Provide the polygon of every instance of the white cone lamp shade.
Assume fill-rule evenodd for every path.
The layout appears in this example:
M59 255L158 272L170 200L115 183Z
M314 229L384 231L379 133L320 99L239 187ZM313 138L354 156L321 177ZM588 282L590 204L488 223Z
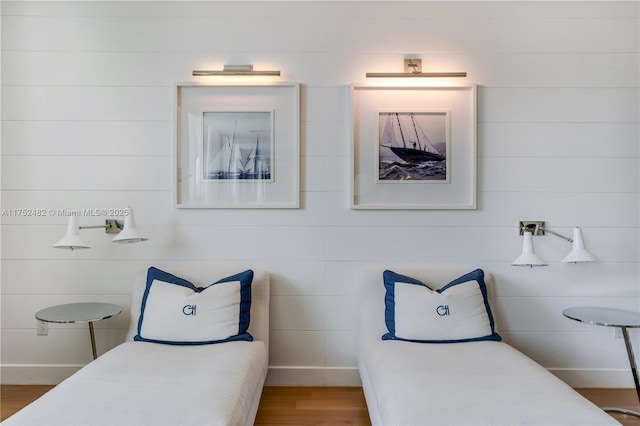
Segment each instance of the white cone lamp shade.
M523 237L523 250L521 255L510 264L513 266L546 266L547 264L535 254L533 247L533 241L531 232L524 232Z
M561 262L569 263L590 262L598 261L598 259L585 249L584 241L581 230L578 226L573 229L573 247L571 251Z
M123 230L115 237L113 238L112 242L123 243L132 243L146 241L149 239L145 237L136 229L135 222L132 207L127 207L128 213L125 217Z
M66 235L56 243L52 246L55 248L59 248L71 250L84 249L90 248L91 247L81 239L79 235L78 217L72 214L69 218L68 226Z

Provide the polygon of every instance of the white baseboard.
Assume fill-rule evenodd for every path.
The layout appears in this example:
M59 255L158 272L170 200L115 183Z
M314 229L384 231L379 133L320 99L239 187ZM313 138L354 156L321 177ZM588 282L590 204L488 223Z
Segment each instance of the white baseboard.
M548 370L574 388L633 388L635 387L631 370L621 369L578 369L552 368Z
M287 366L270 366L266 380L265 385L270 386L361 386L360 376L357 367L309 367ZM618 369L571 369L556 368L548 370L574 388L634 388L633 378L630 370ZM80 369L83 365L0 365L0 384L35 384L56 385Z
M340 368L271 366L265 384L273 386L362 386L357 367L349 368ZM570 369L556 368L548 370L573 388L634 388L633 376L630 370L618 369Z
M350 387L354 386L358 387L362 385L357 367L346 367L342 368L330 367L312 367L270 366L265 384L268 386L341 386Z
M0 374L1 384L42 385L56 385L79 370L84 365L0 365Z
M348 368L302 367L290 367L270 366L265 385L278 386L361 386L359 374L356 367ZM83 365L0 365L0 372L1 384L33 384L56 385L80 369Z

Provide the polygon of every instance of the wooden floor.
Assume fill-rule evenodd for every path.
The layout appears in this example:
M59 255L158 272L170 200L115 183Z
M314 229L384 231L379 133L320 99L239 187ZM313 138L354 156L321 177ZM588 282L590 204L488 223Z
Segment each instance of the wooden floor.
M354 387L265 387L262 396L255 424L259 426L282 426L287 425L310 426L347 425L351 426L370 425L362 388ZM53 386L37 385L1 385L0 390L0 422L49 390ZM599 406L616 406L640 411L640 404L634 389L576 389L584 396ZM617 413L610 414L625 426L640 426L640 418Z
M263 393L256 418L255 424L260 426L293 425L305 426L310 425L348 425L352 426L371 425L362 388L356 387L265 387Z
M588 388L584 389L575 389L582 395L600 407L617 407L640 411L640 404L637 393L635 389L597 389ZM640 418L634 416L611 412L609 414L625 426L640 426Z

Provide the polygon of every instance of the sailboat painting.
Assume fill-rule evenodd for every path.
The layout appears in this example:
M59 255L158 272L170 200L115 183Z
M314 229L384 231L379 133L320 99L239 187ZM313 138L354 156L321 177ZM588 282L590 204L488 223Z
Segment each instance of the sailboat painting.
M379 112L378 181L396 182L427 181L435 183L445 183L449 182L448 158L449 154L449 115L447 111L405 112Z
M222 111L218 112L204 112L203 123L203 180L219 180L272 181L273 142L272 133L272 111Z

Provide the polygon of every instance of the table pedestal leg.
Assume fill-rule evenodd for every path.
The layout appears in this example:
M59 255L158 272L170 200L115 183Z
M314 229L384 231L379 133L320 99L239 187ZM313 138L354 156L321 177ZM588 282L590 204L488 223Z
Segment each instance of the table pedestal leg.
M639 402L640 400L640 386L636 364L636 363L627 328L623 326L619 328L621 328L624 339L629 360L631 368L635 386ZM613 412L617 412L634 416L640 417L640 412L621 408L611 407L602 407L603 411Z
M90 321L88 322L89 328L93 358L94 360L98 357L97 356L94 331L93 323L94 322Z
M629 360L632 371L633 377L637 395L640 402L640 385L634 353L631 344L628 332L627 327L621 327L624 339Z

